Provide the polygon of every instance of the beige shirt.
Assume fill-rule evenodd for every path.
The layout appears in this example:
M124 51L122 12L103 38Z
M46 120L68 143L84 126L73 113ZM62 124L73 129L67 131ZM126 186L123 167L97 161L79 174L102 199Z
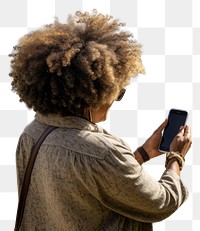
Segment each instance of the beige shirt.
M39 151L33 171L24 214L21 230L30 231L119 231L139 230L146 231L152 230L152 223L163 220L169 216L184 202L187 197L188 193L179 176L172 171L165 171L159 182L152 178L136 160L130 148L120 139L110 134L98 126L84 119L75 117L62 117L53 115L45 116L37 113L34 121L26 127L19 140L16 157L19 192L21 188L23 178L26 167L32 148L48 124L59 127L46 138Z

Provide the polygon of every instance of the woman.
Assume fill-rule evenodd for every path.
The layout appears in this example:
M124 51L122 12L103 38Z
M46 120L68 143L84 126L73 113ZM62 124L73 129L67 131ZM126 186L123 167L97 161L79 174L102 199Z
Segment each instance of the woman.
M28 107L36 111L35 120L26 127L19 140L16 154L18 182L18 189L20 193L24 174L32 148L44 130L50 125L58 127L46 139L40 149L34 166L22 224L22 230L46 230L50 231L59 230L85 230L90 231L103 230L124 231L133 230L152 230L152 223L163 220L172 214L186 200L188 193L180 178L180 171L181 165L179 159L185 156L191 145L190 128L186 126L180 129L179 133L174 139L171 145L170 150L176 153L180 158L168 158L166 162L166 168L159 182L155 181L142 167L142 162L162 154L158 151L162 131L167 123L166 119L143 145L133 153L127 145L120 139L110 134L95 124L106 119L108 111L114 101L121 99L131 78L144 71L141 61L141 46L133 39L131 34L121 30L122 23L107 16L94 11L90 14L78 12L74 16L70 15L66 24L62 24L57 21L50 25L22 37L12 53L11 72L13 90L20 96L20 100L26 103Z

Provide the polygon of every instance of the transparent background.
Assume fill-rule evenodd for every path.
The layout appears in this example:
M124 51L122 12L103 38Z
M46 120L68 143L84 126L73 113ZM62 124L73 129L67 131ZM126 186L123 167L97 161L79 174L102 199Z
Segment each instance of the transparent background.
M125 22L128 30L132 31L135 37L143 46L143 62L146 68L146 75L135 78L129 87L123 100L114 104L111 110L108 120L100 125L113 133L121 137L129 143L133 151L147 139L151 134L164 120L171 108L186 109L189 113L188 124L192 126L193 136L193 145L186 159L186 165L182 172L182 177L189 189L190 195L186 203L171 216L167 220L154 224L154 231L172 231L176 230L189 231L200 231L200 184L198 178L200 174L200 125L199 121L200 113L200 0L94 0L19 0L0 1L0 130L0 230L5 231L13 230L18 198L17 193L15 162L15 150L19 136L26 124L34 118L34 113L26 109L15 94L11 92L10 80L8 76L9 70L9 60L8 55L19 38L33 29L52 22L55 15L64 23L68 14L80 10L90 11L95 8L100 12L111 14ZM145 164L144 166L158 181L164 169L164 157L162 156Z

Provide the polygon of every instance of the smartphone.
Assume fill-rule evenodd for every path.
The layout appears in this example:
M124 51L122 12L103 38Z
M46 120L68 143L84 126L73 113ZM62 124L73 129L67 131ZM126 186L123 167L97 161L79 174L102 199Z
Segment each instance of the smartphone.
M174 109L171 109L169 113L168 119L168 123L164 130L160 145L159 150L163 152L167 152L170 151L170 145L175 136L177 135L179 130L181 126L185 125L188 114L187 111Z

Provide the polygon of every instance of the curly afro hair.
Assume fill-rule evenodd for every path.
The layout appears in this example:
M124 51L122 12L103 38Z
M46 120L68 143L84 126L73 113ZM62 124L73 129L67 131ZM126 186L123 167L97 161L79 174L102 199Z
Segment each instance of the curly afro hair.
M18 94L21 102L25 102L27 107L44 114L59 114L63 116L70 114L78 116L83 116L86 109L92 108L97 109L102 105L112 102L118 95L121 89L129 84L131 77L135 76L139 73L143 73L144 69L141 60L141 45L134 40L131 33L122 30L124 24L108 15L104 15L93 10L91 14L87 12L78 12L74 15L69 15L66 24L61 24L57 19L53 23L31 32L20 39L10 55L12 57L11 64L12 90Z

